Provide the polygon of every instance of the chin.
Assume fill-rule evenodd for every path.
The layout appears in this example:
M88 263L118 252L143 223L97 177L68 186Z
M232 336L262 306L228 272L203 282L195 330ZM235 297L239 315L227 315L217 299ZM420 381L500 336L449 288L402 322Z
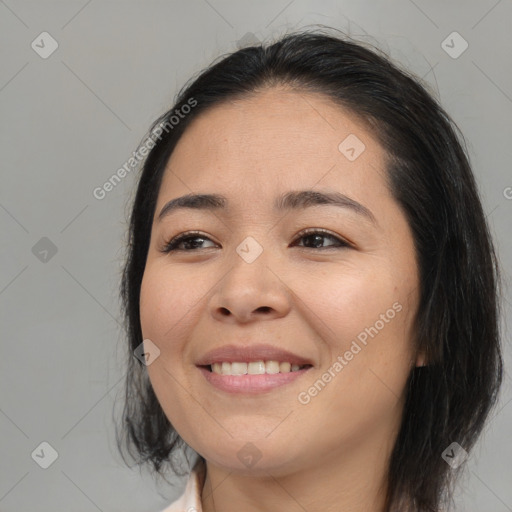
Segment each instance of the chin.
M277 477L288 473L293 470L295 465L294 461L293 446L288 446L281 440L275 439L273 443L268 439L258 439L250 440L246 437L243 441L234 439L215 447L209 446L197 452L204 458L213 465L224 468L226 471L255 476L265 476L270 474Z

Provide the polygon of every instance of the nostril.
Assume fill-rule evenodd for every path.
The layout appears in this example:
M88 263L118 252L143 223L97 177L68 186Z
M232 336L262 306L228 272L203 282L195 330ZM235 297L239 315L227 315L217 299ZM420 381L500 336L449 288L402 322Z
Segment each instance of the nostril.
M258 312L259 311L266 313L272 310L270 309L272 308L265 306L258 308Z

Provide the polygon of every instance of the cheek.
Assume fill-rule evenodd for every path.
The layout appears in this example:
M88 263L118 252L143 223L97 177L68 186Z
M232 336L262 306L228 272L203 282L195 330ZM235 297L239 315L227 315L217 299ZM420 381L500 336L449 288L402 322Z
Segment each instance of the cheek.
M365 269L344 267L322 275L311 272L303 279L295 281L294 291L304 303L318 318L322 332L325 333L326 339L334 340L330 344L337 348L343 348L347 342L376 323L380 331L384 331L382 321L387 331L403 326L405 315L396 309L406 310L401 301L407 291L402 287L408 283L397 283L394 275L382 265L372 265Z
M397 280L397 276L386 266L377 266L366 272L345 269L321 278L313 274L296 286L296 292L303 300L307 310L311 311L308 316L315 325L314 330L321 335L321 343L329 348L321 365L323 369L330 369L336 376L326 395L334 394L329 398L334 400L338 392L345 395L344 407L353 407L354 414L359 408L361 402L395 400L401 393L409 372L413 349L410 337L411 303L408 299L412 282L405 279ZM337 360L342 366L332 368ZM315 282L323 285L314 287Z
M141 327L144 339L148 338L156 344L160 351L159 357L147 368L152 387L169 421L181 433L195 432L193 417L200 413L191 411L187 380L186 370L180 362L186 349L186 340L190 338L192 329L197 322L197 314L206 288L197 284L201 281L196 272L194 276L184 276L184 271L172 271L157 262L148 262L141 285L140 302L140 313Z
M194 279L188 279L183 272L177 271L171 272L170 269L156 264L150 264L146 268L141 285L140 302L140 314L142 331L144 338L149 338L157 344L162 352L167 352L181 349L179 342L170 344L170 340L178 340L182 339L181 333L186 330L191 320L194 311L204 294L204 286L198 285L202 279L196 274Z

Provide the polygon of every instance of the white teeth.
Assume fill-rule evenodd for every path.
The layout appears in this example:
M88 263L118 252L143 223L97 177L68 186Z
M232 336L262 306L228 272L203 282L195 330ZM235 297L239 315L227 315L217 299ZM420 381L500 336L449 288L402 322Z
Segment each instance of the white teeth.
M231 363L231 374L234 375L243 375L251 372L249 371L248 373L248 364L243 362L233 362L235 363Z
M265 361L244 362L230 362L214 363L210 366L213 373L224 375L232 375L236 376L249 374L252 375L287 373L297 371L303 367L296 364L292 364L288 362L280 362L273 360Z
M278 374L280 369L279 362L275 361L266 361L265 364L265 372L268 374Z
M257 374L264 374L265 372L265 363L262 361L258 361L254 362L250 362L248 365L248 374L256 375Z
M279 371L282 373L286 373L291 371L291 363L287 362L281 362L279 365Z

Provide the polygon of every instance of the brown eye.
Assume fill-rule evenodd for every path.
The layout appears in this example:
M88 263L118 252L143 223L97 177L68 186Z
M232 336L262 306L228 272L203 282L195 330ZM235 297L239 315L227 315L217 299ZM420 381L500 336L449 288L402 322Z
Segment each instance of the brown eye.
M191 251L198 249L209 248L207 247L201 247L201 245L207 242L212 242L209 238L204 235L200 233L192 233L188 232L188 233L181 234L167 242L161 252L168 253L172 251L182 251L186 252Z
M321 250L351 247L351 244L339 237L327 231L315 229L304 232L295 240L303 241L303 243L298 243L295 245L311 249L319 249ZM199 232L188 232L177 236L167 242L161 252L168 253L174 251L190 252L200 249L212 248L202 245L209 242L215 245L209 238ZM325 240L330 240L329 244L325 245Z
M308 248L317 249L328 249L344 247L352 247L348 242L333 234L329 232L322 230L309 230L311 231L304 232L299 236L298 240L302 240L306 243L297 245ZM328 239L335 242L327 245L323 245L324 241Z

